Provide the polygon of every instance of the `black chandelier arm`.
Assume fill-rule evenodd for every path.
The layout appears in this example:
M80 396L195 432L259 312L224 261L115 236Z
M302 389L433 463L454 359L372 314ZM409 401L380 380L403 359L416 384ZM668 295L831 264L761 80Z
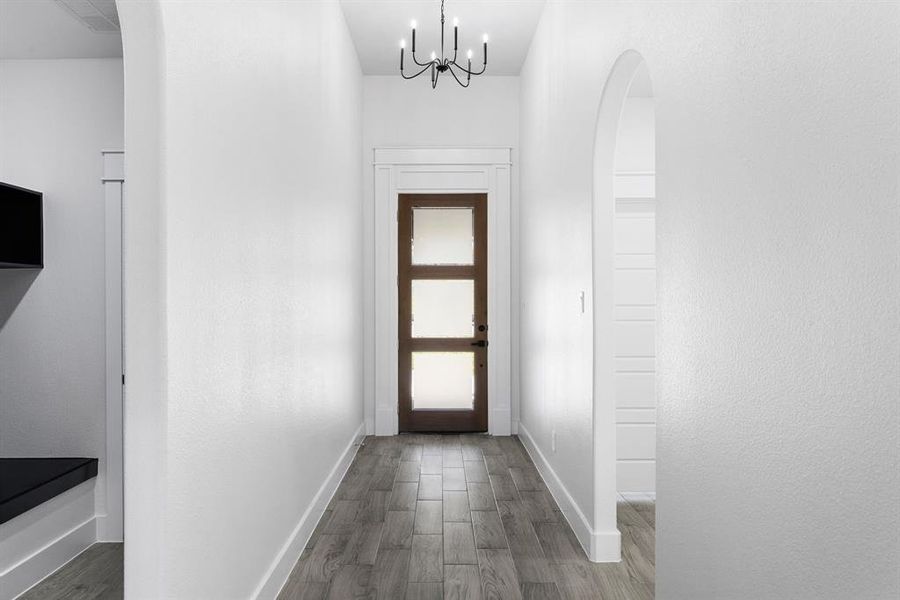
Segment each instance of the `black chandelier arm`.
M486 69L486 63L483 63L481 71L473 71L466 68L460 65L454 61L452 64L458 68L462 71L472 76L476 76L480 75L484 73Z
M451 63L448 70L453 76L456 81L460 86L465 88L469 87L471 81L468 77L465 84L462 82L455 72L453 68L455 66L459 68L455 63Z
M425 72L428 68L432 66L429 62L423 68L413 75L406 75L402 69L401 72L401 76L405 79L413 79L419 76Z
M419 62L416 57L415 52L416 51L412 51L412 57L414 62L417 66L421 66L424 67L432 64L433 61L423 62Z

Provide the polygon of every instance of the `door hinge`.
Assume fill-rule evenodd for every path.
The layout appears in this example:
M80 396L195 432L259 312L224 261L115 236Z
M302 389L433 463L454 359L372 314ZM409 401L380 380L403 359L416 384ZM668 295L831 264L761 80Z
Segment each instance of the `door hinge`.
M122 377L122 384L124 387L125 383L125 375L123 372Z

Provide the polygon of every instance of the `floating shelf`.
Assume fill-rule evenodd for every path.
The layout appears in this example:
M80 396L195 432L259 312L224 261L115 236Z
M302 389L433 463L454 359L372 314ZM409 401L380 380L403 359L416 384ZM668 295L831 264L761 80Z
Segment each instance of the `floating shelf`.
M0 269L43 269L43 196L40 192L0 182Z
M82 483L96 477L98 470L98 458L0 458L0 523L4 523Z

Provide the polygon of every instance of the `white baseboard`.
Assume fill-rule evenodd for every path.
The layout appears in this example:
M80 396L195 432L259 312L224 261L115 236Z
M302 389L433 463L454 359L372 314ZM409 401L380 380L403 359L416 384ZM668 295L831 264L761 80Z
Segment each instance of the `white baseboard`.
M519 421L518 426L518 435L540 474L577 537L590 561L595 562L619 562L621 558L621 538L619 530L607 531L594 531L584 513L576 503L537 445L525 426Z
M618 492L619 497L623 500L629 502L641 503L642 502L656 502L656 496L655 492L650 493L644 492Z
M289 537L253 594L253 598L260 600L275 599L287 580L290 573L301 554L306 544L354 458L364 435L365 423L361 423L348 444Z
M376 407L375 431L375 435L380 436L386 436L397 435L398 431L398 419L397 406L392 407Z
M96 541L96 523L93 517L63 534L37 551L27 558L0 574L0 600L12 600L67 564Z
M8 600L16 597L59 569L97 540L97 528L95 510L95 479L91 479L68 490L0 525L0 600Z
M498 436L507 436L511 435L511 409L508 407L495 408L491 409L489 425L491 435Z
M107 514L99 514L96 516L97 530L97 542L123 542L123 529L121 521L116 521Z

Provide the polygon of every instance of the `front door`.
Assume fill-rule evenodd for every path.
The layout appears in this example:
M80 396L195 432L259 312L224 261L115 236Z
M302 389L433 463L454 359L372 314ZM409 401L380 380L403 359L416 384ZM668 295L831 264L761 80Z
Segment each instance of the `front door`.
M487 354L488 334L487 311L487 194L400 194L398 222L399 352L399 431L459 432L457 431L487 431Z

